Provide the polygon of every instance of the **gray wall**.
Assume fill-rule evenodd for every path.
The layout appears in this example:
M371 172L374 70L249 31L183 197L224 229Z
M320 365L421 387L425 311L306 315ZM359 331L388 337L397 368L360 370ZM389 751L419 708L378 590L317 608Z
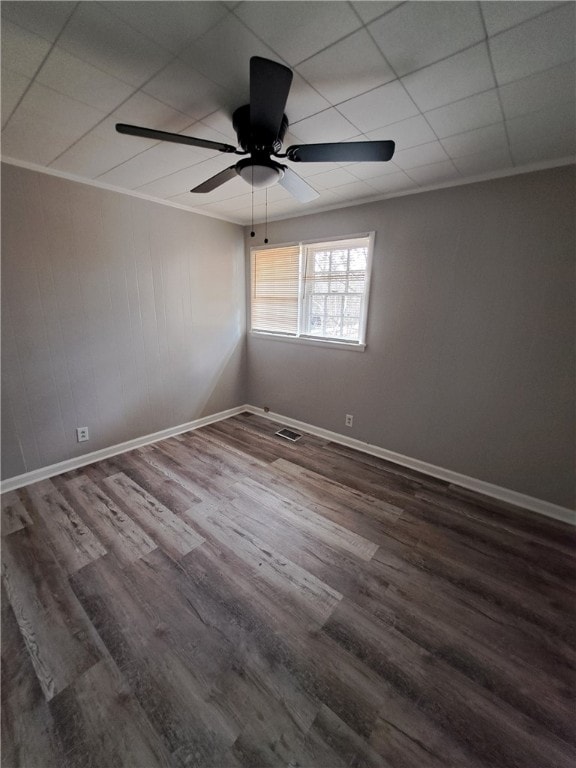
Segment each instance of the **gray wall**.
M244 403L245 319L244 296L244 253L241 227L158 204L6 165L2 166L2 416L2 476L9 477ZM77 444L75 427L89 426L90 441Z
M271 243L376 230L366 352L359 353L249 337L247 350L248 402L449 469L561 505L574 506L574 296L574 168L562 168L399 198L270 224L267 232ZM354 413L354 428L344 428L344 414ZM247 245L262 243L260 227L256 238Z

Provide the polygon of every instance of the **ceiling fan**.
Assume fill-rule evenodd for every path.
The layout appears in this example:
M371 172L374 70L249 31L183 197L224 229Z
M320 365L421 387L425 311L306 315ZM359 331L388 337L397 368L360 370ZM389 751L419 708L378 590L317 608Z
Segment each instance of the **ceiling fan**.
M388 161L393 157L395 141L372 141L306 144L289 146L281 155L282 144L289 122L284 112L293 76L290 69L276 62L260 57L251 57L250 62L250 104L239 107L233 114L232 120L240 148L227 144L121 123L116 124L116 130L120 133L189 145L221 152L246 156L235 164L213 176L192 189L191 193L208 193L238 175L254 187L267 187L278 183L300 202L308 202L320 196L309 184L289 167L271 158L280 158L295 162L355 162Z

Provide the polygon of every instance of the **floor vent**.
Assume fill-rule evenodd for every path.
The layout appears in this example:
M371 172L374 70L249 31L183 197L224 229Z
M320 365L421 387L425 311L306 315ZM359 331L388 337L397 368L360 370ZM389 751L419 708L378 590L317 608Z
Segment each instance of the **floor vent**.
M275 433L275 434L281 437L290 441L295 442L299 440L303 435L286 428L284 428Z

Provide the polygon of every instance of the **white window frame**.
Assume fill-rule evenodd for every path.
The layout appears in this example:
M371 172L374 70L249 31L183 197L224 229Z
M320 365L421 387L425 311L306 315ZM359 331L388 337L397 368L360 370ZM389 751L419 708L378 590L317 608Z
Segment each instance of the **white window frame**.
M292 343L359 351L364 351L366 347L366 338L368 311L375 235L375 231L356 234L309 239L284 243L255 246L250 247L250 286L248 308L248 321L249 335L254 338L269 339ZM360 318L359 342L308 335L301 332L304 301L305 267L305 247L321 244L333 244L366 237L368 241L365 288L362 298L362 310ZM254 252L272 248L292 247L299 246L300 250L299 274L298 309L298 329L295 335L269 331L253 330L251 326L252 310L251 306Z

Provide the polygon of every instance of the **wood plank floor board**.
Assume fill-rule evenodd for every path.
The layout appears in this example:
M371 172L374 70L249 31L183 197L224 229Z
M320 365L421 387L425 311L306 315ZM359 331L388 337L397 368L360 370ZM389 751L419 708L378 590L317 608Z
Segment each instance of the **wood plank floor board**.
M253 535L264 539L269 546L340 593L352 595L359 593L373 595L376 600L388 586L388 582L382 577L380 565L372 566L370 560L361 560L345 550L331 547L325 540L315 538L308 530L299 527L298 518L292 519L275 514L268 504L254 504L250 496L244 497L238 491L238 487L234 487L238 495L229 505L215 504L218 514L232 519Z
M155 549L157 545L136 522L122 510L96 485L85 476L80 476L67 482L66 487L76 507L83 517L90 520L101 541L124 562L130 562L143 556Z
M5 496L3 518L3 578L7 593L2 606L3 764L11 768L269 768L563 768L576 763L575 536L570 527L454 487L445 482L307 434L293 445L274 435L280 425L251 413L241 415L96 463Z
M169 509L162 504L149 493L135 483L125 473L118 473L107 478L103 484L108 493L133 516L137 523L154 539L164 548L177 556L186 554L204 541L200 536Z
M17 623L15 616L3 587L2 588L2 625L1 629L2 661L1 711L2 715L1 744L2 765L6 768L12 768L19 765L26 766L36 765L42 759L42 768L62 768L65 761L62 747L55 733L53 722L49 707Z
M538 765L554 767L570 766L576 758L576 750L561 738L557 738L535 720L497 697L488 690L409 639L390 625L380 625L379 620L345 600L339 606L321 630L358 657L371 669L395 687L401 695L409 699L451 737L474 756L489 764L513 764L514 760L524 760L524 765L534 758ZM527 731L531 733L531 744L527 746L524 735ZM469 737L472 728L476 736L471 744ZM569 726L562 735L570 734Z
M521 605L517 605L507 594L504 587L487 582L484 574L463 574L436 554L432 557L410 550L391 552L380 548L371 562L381 564L383 577L391 586L421 605L429 604L437 606L439 610L452 611L456 623L456 616L466 616L466 620L471 626L475 622L481 632L498 645L502 653L507 653L510 647L514 648L514 654L534 663L561 677L567 675L569 680L574 680L576 671L576 656L573 639L567 635L563 620L555 624L532 612L528 592L524 594ZM565 619L571 622L571 615Z
M2 494L1 505L1 535L6 536L29 525L33 524L31 517L15 491Z
M545 517L535 512L524 510L512 505L452 484L444 491L452 509L468 514L485 523L504 528L517 535L555 547L573 556L576 545L576 530L564 522L553 518Z
M12 534L3 540L2 565L4 586L42 689L47 700L69 685L80 674L102 658L92 637L93 629L71 590L65 575L47 547L35 525Z
M410 513L428 525L442 528L442 534L449 538L451 534L455 540L489 553L492 557L521 562L526 569L536 568L540 574L556 578L556 584L563 584L572 590L576 589L576 559L573 552L566 551L558 547L555 542L543 541L522 536L502 525L497 527L491 523L478 519L466 509L462 509L461 505L454 506L448 501L427 494L422 496L418 494L416 500L408 506ZM408 521L405 514L404 522Z
M21 498L28 502L28 511L37 524L40 521L47 534L47 538L58 561L68 573L72 573L98 558L106 554L106 549L75 511L66 501L49 479L31 485L20 491Z
M172 629L154 609L154 605L149 602L143 605L134 593L134 579L130 579L128 569L120 569L110 563L94 563L73 578L74 589L103 640L119 670L165 747L174 757L174 764L180 766L194 764L194 760L207 765L218 765L221 758L234 742L237 736L233 723L228 721L219 710L206 700L210 689L211 679L206 679L205 655L196 658L197 666L191 664L192 657L186 658L185 648L179 648L179 655L171 649L169 639ZM198 643L198 621L190 613L178 617L180 623L187 623L190 637ZM227 656L219 655L227 669L230 664L230 652ZM116 600L112 602L106 599L112 586ZM142 573L142 560L132 565ZM216 639L212 639L212 653L217 654Z
M119 672L108 661L101 661L82 674L75 682L52 699L49 706L54 725L54 732L58 737L64 751L66 768L94 768L131 765L149 768L169 768L176 765Z
M526 603L525 596L526 592L510 583L504 583L490 573L479 571L465 563L454 560L430 549L414 547L406 557L406 561L452 585L471 598L477 597L481 602L488 603L502 610L510 617L530 627L543 629L551 638L555 638L572 649L576 649L576 635L574 631L574 617L571 612L572 602L566 610L559 596L558 605L552 605L550 600L533 599ZM383 556L380 549L373 558L378 560Z
M153 565L156 579L166 585L172 596L171 606L180 616L191 610L201 623L202 629L209 629L213 640L208 650L212 658L211 663L202 658L198 666L203 670L212 669L214 674L206 682L206 691L210 687L209 699L219 695L231 665L244 671L245 675L258 680L253 692L258 698L263 690L282 703L290 719L304 732L309 728L317 712L318 703L308 697L281 663L282 659L274 651L277 647L276 633L270 631L266 618L273 612L279 616L287 630L294 625L278 603L260 601L243 566L236 562L234 554L214 547L207 543L183 558L177 563L159 553L154 553L139 564L138 575L146 564ZM197 647L202 633L196 630L191 634ZM241 605L251 605L251 612L243 613ZM218 659L219 669L213 663ZM222 653L217 649L222 645Z
M224 483L214 476L197 467L191 462L186 462L185 453L181 451L177 453L182 459L182 463L175 457L173 451L157 449L142 455L144 462L165 477L178 485L191 495L193 500L208 501L215 499L229 500L230 495L227 489L231 482L226 478Z
M390 589L378 600L364 594L355 599L356 604L380 622L427 651L519 711L535 720L559 738L571 743L575 740L574 718L576 691L566 684L566 679L541 670L537 662L538 656L532 655L530 663L495 649L492 641L494 634L485 620L470 622L465 620L456 624L452 610L448 615L439 611L436 604L428 607L424 601L421 605L410 603L396 590ZM509 649L504 637L503 648Z
M440 550L446 563L452 563L455 570L467 569L487 574L491 580L507 584L507 590L512 594L530 589L533 604L545 612L557 613L576 629L571 616L571 612L576 600L576 595L569 571L564 579L551 575L545 565L540 570L531 559L523 557L521 547L516 555L508 550L504 557L498 547L491 548L480 533L477 540L470 532L460 535L443 521L438 525L434 515L429 519L423 517L421 509L409 506L395 526L395 535L399 537L406 535L406 542L415 541L413 550L425 556L430 552L433 556Z
M250 479L246 479L233 486L234 493L239 494L256 507L267 506L272 514L277 518L289 521L297 528L303 531L309 532L311 536L335 549L344 551L362 560L370 560L379 547L376 543L321 515L286 498L280 493L273 491Z
M402 507L412 496L412 490L403 484L397 489L383 483L381 475L369 466L355 466L351 472L345 460L333 454L325 453L319 456L317 448L311 448L301 441L291 445L273 435L264 437L254 432L253 428L242 425L241 427L231 426L226 422L219 422L211 426L215 431L240 437L246 442L246 450L257 456L259 454L278 457L324 476L347 485L353 489L371 495L375 498Z
M422 616L420 630L426 626L425 616L433 622L464 635L464 648L471 648L471 641L491 648L504 660L517 660L528 669L540 669L551 679L551 685L559 685L567 696L573 689L573 684L576 674L576 657L573 651L566 645L534 626L523 626L505 611L493 604L419 569L402 572L400 563L396 562L389 568L384 565L384 577L390 582L384 600L377 602L369 595L359 594L354 600L359 604L370 608L374 614L394 623L398 620L394 615L389 619L390 611L399 606L397 610L414 616L413 622Z
M284 610L292 612L301 621L309 620L312 626L321 626L342 597L338 592L282 555L270 549L269 545L240 526L237 522L218 514L218 510L213 507L207 508L197 503L188 510L188 514L204 537L229 549L243 562L252 582L261 584L283 604Z

